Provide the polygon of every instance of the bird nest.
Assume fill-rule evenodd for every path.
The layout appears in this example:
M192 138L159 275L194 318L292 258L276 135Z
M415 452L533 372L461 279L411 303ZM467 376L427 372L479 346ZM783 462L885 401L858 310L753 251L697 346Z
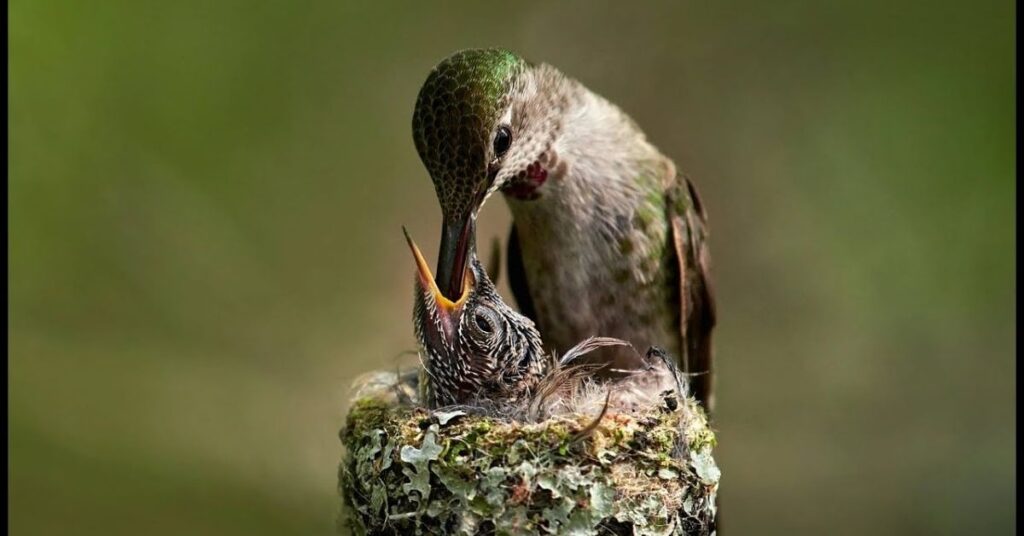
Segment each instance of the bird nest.
M340 467L338 488L343 504L338 529L356 534L707 534L714 532L719 471L710 453L716 441L697 402L667 394L651 406L618 412L610 409L594 414L560 414L539 422L522 422L466 408L433 411L417 406L415 376L376 372L357 382L356 393L340 436L345 449Z

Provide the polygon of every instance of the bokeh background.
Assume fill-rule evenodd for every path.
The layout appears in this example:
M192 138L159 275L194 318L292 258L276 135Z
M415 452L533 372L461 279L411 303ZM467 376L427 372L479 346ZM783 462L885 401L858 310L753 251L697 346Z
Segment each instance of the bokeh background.
M17 0L10 2L9 527L13 534L330 534L334 529L337 440L349 383L360 372L396 365L414 345L410 320L413 266L399 228L405 223L434 259L440 218L431 184L416 155L409 130L415 96L432 65L457 48L500 45L557 66L626 109L699 185L710 214L720 323L716 333L723 502L730 534L1010 534L1014 528L1015 159L1014 3L1010 2L541 2L465 3ZM481 216L480 244L505 237L509 216L501 198L492 199Z

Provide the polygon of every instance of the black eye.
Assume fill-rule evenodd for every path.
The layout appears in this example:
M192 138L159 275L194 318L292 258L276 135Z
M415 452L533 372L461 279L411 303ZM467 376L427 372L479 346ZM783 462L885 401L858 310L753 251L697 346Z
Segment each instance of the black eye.
M489 320L482 314L476 314L474 319L477 326L480 331L488 334L492 333L493 329Z
M503 156L509 150L512 140L512 135L510 129L506 126L500 126L496 131L493 144L494 151L496 156L499 157Z

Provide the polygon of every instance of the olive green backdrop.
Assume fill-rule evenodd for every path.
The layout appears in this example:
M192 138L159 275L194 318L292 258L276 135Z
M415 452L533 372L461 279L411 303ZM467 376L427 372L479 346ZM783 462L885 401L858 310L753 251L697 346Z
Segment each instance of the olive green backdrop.
M720 324L716 332L722 496L729 534L1010 534L1014 518L1014 6L1012 2L816 2L564 3L178 2L14 0L10 14L9 313L9 526L14 534L328 534L333 530L339 428L348 384L359 372L396 365L414 345L410 323L413 265L399 229L405 223L433 259L440 222L432 187L410 140L411 112L419 86L434 63L459 47L503 45L557 66L623 107L698 183L710 213ZM508 212L496 196L481 215L481 248L507 231Z

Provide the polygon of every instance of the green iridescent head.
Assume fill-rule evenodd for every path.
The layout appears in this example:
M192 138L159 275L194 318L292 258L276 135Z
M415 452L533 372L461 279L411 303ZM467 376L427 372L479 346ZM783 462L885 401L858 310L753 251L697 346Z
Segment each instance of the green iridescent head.
M453 299L458 299L468 267L469 249L475 246L475 213L486 197L495 177L498 161L511 139L505 123L517 80L528 67L527 63L512 52L499 49L472 49L458 52L445 59L432 70L419 93L413 117L413 132L416 148L432 179L444 217L436 280L443 293Z
M475 49L458 52L445 59L432 70L419 93L413 118L413 135L418 152L433 181L444 219L436 280L444 295L454 300L458 299L468 267L469 250L474 247L476 213L490 193L500 188L505 194L521 199L538 199L550 169L557 169L557 158L552 147L560 132L567 104L570 100L572 83L551 66L530 64L512 52L500 49Z
M472 211L488 190L489 165L496 159L495 148L501 120L510 103L514 81L527 68L527 63L514 53L500 49L472 49L458 52L445 59L432 70L419 92L413 119L413 132L416 148L433 181L446 220L454 220Z

